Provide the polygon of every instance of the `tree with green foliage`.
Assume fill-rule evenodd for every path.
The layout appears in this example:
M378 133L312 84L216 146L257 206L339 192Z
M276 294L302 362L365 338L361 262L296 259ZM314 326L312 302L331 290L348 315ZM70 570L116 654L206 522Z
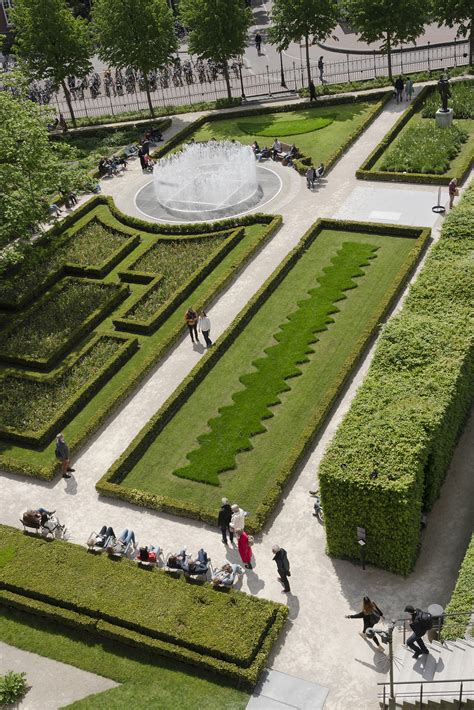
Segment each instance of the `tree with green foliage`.
M62 87L74 126L76 125L70 92L66 80L69 75L83 76L89 73L92 67L90 60L92 49L90 33L86 21L73 15L65 0L15 0L12 15L16 33L14 51L25 63L28 74L35 79L50 79L55 87Z
M428 19L429 5L425 0L376 0L345 0L343 7L350 23L355 30L360 33L361 39L369 44L381 40L381 49L387 56L389 78L393 81L392 62L392 48L402 43L413 42L424 32L424 27Z
M245 6L242 0L180 0L179 7L180 20L189 32L189 52L202 58L209 59L222 65L229 101L232 97L228 67L228 60L234 57L238 57L244 53L247 41L248 30L253 21L250 9Z
M71 191L84 186L87 180L87 173L70 162L73 155L68 153L65 146L59 148L57 144L51 141L47 128L52 116L51 111L23 97L15 97L8 91L2 91L0 95L0 183L3 187L0 191L0 247L29 237L31 229L49 218L49 206L52 199L60 190Z
M336 26L338 21L338 9L336 0L274 0L272 15L272 26L269 32L270 42L276 45L279 51L287 49L291 42L301 42L301 38L304 38L307 73L308 89L311 83L311 69L309 51L311 37L313 41L324 41L329 36Z
M440 25L444 24L450 27L458 26L458 37L469 37L469 63L472 67L474 63L474 4L473 0L432 0L434 18Z
M155 116L150 94L149 73L168 64L177 46L177 40L174 29L174 17L165 0L95 0L92 9L93 22L99 44L98 53L101 58L117 68L131 67L142 74L151 116Z

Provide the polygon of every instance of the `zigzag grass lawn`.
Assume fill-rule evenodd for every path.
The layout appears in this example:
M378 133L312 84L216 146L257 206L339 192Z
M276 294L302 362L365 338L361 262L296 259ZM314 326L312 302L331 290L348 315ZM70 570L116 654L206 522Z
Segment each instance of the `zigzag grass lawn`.
M251 144L256 138L261 146L270 145L277 136L282 142L295 143L301 153L317 162L326 161L348 138L364 121L374 106L374 102L369 101L304 109L287 112L218 120L206 123L193 134L193 138L198 141L207 141L214 136L217 140L234 139L244 144Z
M348 360L360 346L361 339L373 319L379 317L387 298L412 263L419 246L414 238L323 229L191 395L126 474L121 486L169 498L182 504L191 504L209 513L218 508L222 494L252 512L262 503L308 425L318 412L323 415L329 397L338 389Z
M144 316L152 315L194 273L219 249L231 233L231 228L201 239L194 235L184 236L183 244L177 247L178 259L164 247L162 261L149 248L165 238L169 245L173 238L127 226L112 215L107 205L99 205L78 220L70 229L78 235L77 248L64 246L62 235L55 237L53 243L58 245L58 252L69 260L69 252L79 266L97 265L97 261L107 256L128 237L139 234L140 243L100 280L110 288L121 283L119 274L133 268L136 263L150 272L149 281L158 273L167 273L161 291L156 290L143 304ZM73 449L83 442L137 382L141 373L145 373L159 358L166 348L174 342L184 328L183 314L187 303L205 306L216 294L224 281L232 276L265 239L269 228L267 224L256 223L245 226L242 236L198 284L182 304L174 308L159 326L146 335L127 331L127 327L122 329L121 338L138 339L139 346L88 402L74 416L61 424L67 441ZM77 352L88 343L89 333L73 346L71 352L47 375L55 378L54 387L43 385L37 387L26 372L0 364L0 390L4 404L0 418L0 427L12 426L25 430L51 423L62 405L101 368L111 351L96 346L87 358L80 361L82 370L80 376L67 370L64 378L64 367L76 368ZM0 466L30 475L51 479L57 466L54 455L54 443L50 440L47 446L32 448L0 436ZM48 278L47 259L43 256L38 270L33 259L26 274L21 270L2 280L0 287L0 300L5 304L28 296L28 289L39 287ZM127 312L149 288L148 283L129 283L130 295L93 330L100 335L114 334L113 319ZM6 323L22 318L29 305L16 312L0 310L0 319ZM41 409L34 421L23 415L28 406L35 411ZM103 236L107 243L105 251L94 245ZM18 377L25 377L25 387L18 390ZM28 402L18 400L18 393L28 394ZM50 264L53 271L62 265L55 262ZM189 242L193 247L188 250L184 243ZM88 225L92 225L90 230L80 230ZM79 273L73 280L81 282ZM117 229L117 238L110 232ZM42 293L49 293L47 284Z

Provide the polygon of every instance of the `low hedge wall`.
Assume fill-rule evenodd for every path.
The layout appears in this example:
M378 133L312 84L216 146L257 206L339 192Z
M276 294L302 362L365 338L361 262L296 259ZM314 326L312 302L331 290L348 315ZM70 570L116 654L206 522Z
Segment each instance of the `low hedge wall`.
M442 630L442 640L455 640L458 638L463 638L474 613L474 536L473 534L460 569L455 588L448 604L445 610L445 614L459 614L462 612L467 612L466 614L452 617L447 617L444 622Z
M17 530L1 526L1 549L3 553L0 574L0 603L44 616L97 634L227 676L235 682L251 688L256 684L272 646L283 626L288 610L282 605L233 590L217 591L210 586L175 578L159 570L151 572L144 571L127 559L115 564L105 556L90 555L84 548L61 541L50 541L25 535ZM45 570L59 570L61 574L45 574Z
M365 527L367 536L365 554L368 562L401 574L408 574L413 568L419 549L422 511L429 510L439 494L455 445L470 407L474 385L474 370L472 322L472 236L474 232L474 191L471 187L459 205L446 217L440 240L432 249L417 280L411 289L401 314L393 318L384 329L368 374L321 462L319 476L326 527L328 553L337 557L360 558L356 527Z
M245 228L241 227L234 230L229 237L225 239L216 252L210 256L170 298L147 320L134 319L129 316L130 312L140 301L146 297L150 290L158 287L161 279L159 277L155 279L140 297L128 306L124 314L113 320L114 327L119 330L147 334L154 332L183 302L196 288L232 250L242 239L245 234ZM140 276L145 276L144 271Z
M446 176L433 174L394 172L374 170L373 167L406 125L422 106L428 97L438 89L432 85L423 88L396 122L392 128L374 149L356 172L357 179L423 184L442 185L448 185L453 175ZM467 154L456 176L460 183L464 181L469 174L474 161L473 154Z
M78 360L86 355L98 341L105 337L113 339L117 344L117 348L114 354L74 395L63 404L59 401L54 416L48 425L43 427L36 431L25 431L9 426L0 426L0 436L3 440L19 442L28 446L39 447L47 445L58 431L76 415L85 405L137 350L139 345L137 338L126 337L119 334L112 333L108 335L95 335L76 355L73 361L64 364L60 369L48 374L39 373L35 375L22 372L21 378L46 384L53 381L67 370L73 367ZM9 374L8 378L15 378L15 373Z
M123 486L121 482L156 437L195 390L215 364L243 330L258 310L278 286L302 254L323 229L332 229L393 235L403 235L418 239L418 245L391 293L381 307L380 311L362 334L353 351L344 366L338 386L328 394L322 411L317 412L309 423L301 440L293 443L288 459L267 497L248 518L246 526L252 532L258 532L262 529L281 497L282 491L307 453L317 431L336 399L355 365L393 303L403 282L407 279L429 237L429 230L380 224L321 219L315 223L234 320L224 333L146 425L95 486L99 493L131 502L135 504L173 514L202 520L215 526L216 512L191 503Z

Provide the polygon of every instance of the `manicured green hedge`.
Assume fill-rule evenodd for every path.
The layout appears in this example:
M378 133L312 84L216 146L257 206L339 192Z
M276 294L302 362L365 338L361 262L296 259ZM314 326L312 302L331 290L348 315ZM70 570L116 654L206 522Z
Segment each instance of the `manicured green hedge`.
M408 122L421 108L429 97L438 90L436 86L425 86L415 98L404 113L400 117L391 129L371 153L356 172L356 177L360 179L397 182L405 182L421 184L447 185L454 175L444 176L433 174L394 172L385 172L381 170L373 170L374 166ZM460 166L456 175L458 182L464 181L470 172L474 159L472 154L466 153L466 157Z
M289 457L265 499L248 518L247 526L251 532L260 531L281 498L283 489L309 450L315 434L334 402L360 356L378 328L380 321L391 306L398 293L400 286L408 277L429 236L429 230L381 224L331 220L324 219L315 223L235 319L229 327L142 430L96 485L97 490L104 495L120 498L138 505L204 521L215 525L217 513L195 504L123 486L122 482L137 460L141 458L151 443L191 395L219 359L246 326L261 306L278 286L305 250L323 229L331 229L392 235L404 235L417 239L418 243L409 264L405 266L392 291L381 305L381 310L362 334L344 367L338 384L334 391L328 391L324 406L316 412L310 420L301 440L293 442Z
M458 614L461 612L468 612L464 615L456 616L446 618L442 630L442 636L443 640L453 640L464 637L466 629L474 611L474 536L473 534L460 569L456 585L450 600L445 610L446 614Z
M50 541L25 535L15 529L2 526L0 548L4 552L0 572L0 600L2 604L15 606L101 635L225 675L249 687L254 686L287 615L287 607L233 590L225 592L216 591L211 586L174 578L159 570L145 572L127 559L115 564L105 556L90 555L84 548L61 541ZM45 574L45 569L57 573Z
M3 392L3 385L10 381L15 388L15 379L17 380L16 391L21 391L21 382L26 380L32 384L37 384L40 392L46 395L45 390L48 386L53 389L63 375L67 375L76 365L81 360L91 352L100 340L108 339L115 343L114 353L102 366L95 370L83 385L72 395L64 401L62 391L58 392L55 398L54 414L45 425L41 426L34 430L22 429L7 424L0 427L0 435L2 439L9 441L16 441L30 446L43 447L52 440L55 434L81 410L85 405L137 350L139 341L135 338L126 337L118 334L96 335L77 353L73 361L66 362L60 369L47 374L41 373L36 375L25 373L10 374L0 382L0 391ZM37 416L42 407L51 407L52 403L49 396L45 396L43 400L30 400L29 404L34 407Z
M472 236L474 232L474 193L471 187L460 204L445 220L440 241L433 247L417 280L411 289L401 314L393 318L384 329L368 374L320 465L319 476L326 526L328 552L334 556L358 559L360 551L355 527L364 527L367 533L366 558L368 562L401 574L409 574L418 554L422 511L429 510L439 494L452 454L470 406L474 384L472 317L472 286L474 279L472 256Z

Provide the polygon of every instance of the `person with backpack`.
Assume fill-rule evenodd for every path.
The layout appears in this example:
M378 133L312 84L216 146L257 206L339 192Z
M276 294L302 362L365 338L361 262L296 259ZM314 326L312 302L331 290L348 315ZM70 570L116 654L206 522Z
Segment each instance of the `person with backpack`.
M410 627L413 633L407 640L406 645L414 652L412 657L416 659L422 654L429 654L429 651L423 640L423 635L433 627L433 620L431 614L418 608L415 609L412 605L407 605L404 610L411 615L411 620Z
M362 610L358 613L351 615L346 615L346 618L354 619L355 618L359 618L363 619L363 630L361 634L365 639L367 630L373 628L383 617L383 613L375 602L371 600L368 596L364 596L363 599ZM383 653L384 649L380 644L375 634L371 638L377 646L377 650Z

